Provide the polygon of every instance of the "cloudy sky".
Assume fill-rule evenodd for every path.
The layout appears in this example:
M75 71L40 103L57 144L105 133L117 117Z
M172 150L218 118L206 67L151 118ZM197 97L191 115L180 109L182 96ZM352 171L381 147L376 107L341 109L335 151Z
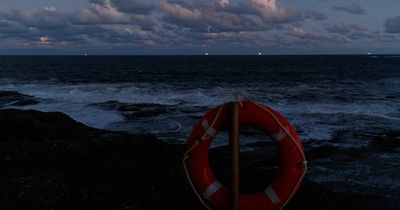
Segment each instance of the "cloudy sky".
M260 51L264 54L337 54L400 53L400 0L196 0L30 0L0 0L0 54L174 54L203 54L207 51L211 54L256 54Z

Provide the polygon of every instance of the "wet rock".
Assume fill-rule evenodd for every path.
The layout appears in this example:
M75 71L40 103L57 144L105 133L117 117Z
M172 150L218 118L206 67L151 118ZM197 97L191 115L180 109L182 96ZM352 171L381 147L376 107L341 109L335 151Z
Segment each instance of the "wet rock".
M191 106L189 107L182 107L179 111L183 113L190 114L203 114L209 110L209 107L203 106Z
M267 147L277 147L276 143L272 141L259 141L257 142L251 143L247 143L246 146L254 148Z
M0 107L5 106L20 106L33 105L39 103L39 102L35 97L19 93L20 92L12 91L0 91Z
M167 113L171 111L171 110L165 107L155 104L138 104L136 105L131 105L122 107L117 110L121 111L126 118L131 119L139 118L144 117L152 117Z
M200 115L188 115L189 118L198 120L202 118L202 116Z
M89 128L80 123L78 123L68 116L60 112L51 112L45 113L37 111L31 110L24 111L12 109L4 109L0 111L0 132L1 136L0 141L8 141L12 142L19 141L45 141L51 139L73 140L83 134L96 129Z
M396 148L400 147L400 131L390 131L386 133L379 136L375 137L374 141L372 142L372 146L377 146L385 148Z
M394 210L400 208L399 197L385 197L384 195L368 194L368 191L363 192L353 191L334 191L314 181L308 175L307 174L298 191L293 198L283 210L315 210L326 209L330 210L347 209L372 210L382 208ZM278 165L279 161L276 156L272 157L266 155L262 156L251 153L240 153L240 171L241 183L240 187L242 193L253 193L265 189L275 178L278 173L279 167ZM220 182L229 187L230 183L230 154L228 146L212 149L210 155L210 163L215 176ZM313 167L312 163L309 167Z
M263 131L261 129L257 128L254 126L245 125L241 125L240 128L240 132L241 134L252 135L265 135Z
M240 175L241 179L240 184L240 188L242 193L251 193L262 190L271 183L271 182L275 177L278 171L278 167L277 166L279 162L278 157L276 153L272 154L265 153L265 155L261 156L257 153L251 152L240 152ZM215 148L210 151L210 164L213 171L217 179L226 186L230 187L231 181L230 169L231 163L231 158L229 145L224 147Z
M125 118L129 119L133 119L145 117L152 117L167 113L172 111L175 109L171 106L164 105L149 103L145 103L133 104L123 103L116 101L109 101L104 103L92 104L92 105L104 108L110 110L116 110L120 112Z
M387 99L396 99L397 97L393 95L388 95L383 98Z
M341 161L351 161L356 160L361 158L366 154L367 150L367 148L363 147L343 147L327 144L323 145L309 148L306 148L305 153L308 160L325 159L333 159Z
M24 99L11 103L11 106L21 106L34 105L39 103L40 102L34 99Z

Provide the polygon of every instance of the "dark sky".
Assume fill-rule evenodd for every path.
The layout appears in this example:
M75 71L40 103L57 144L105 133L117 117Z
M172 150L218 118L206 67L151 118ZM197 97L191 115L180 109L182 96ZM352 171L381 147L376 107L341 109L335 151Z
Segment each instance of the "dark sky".
M256 54L260 52L264 54L357 54L378 53L383 54L400 53L400 2L396 0L253 0L34 0L0 0L0 54L159 54L228 54Z

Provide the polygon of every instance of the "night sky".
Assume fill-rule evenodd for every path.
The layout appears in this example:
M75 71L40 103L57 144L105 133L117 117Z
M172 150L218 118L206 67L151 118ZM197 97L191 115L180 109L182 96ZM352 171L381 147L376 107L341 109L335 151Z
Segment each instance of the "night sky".
M0 0L0 54L107 54L111 55L130 54L138 55L177 54L201 55L207 52L211 54L249 54L254 55L260 52L264 54L366 54L370 52L376 54L393 54L400 53L400 2L395 0L243 0L43 0Z

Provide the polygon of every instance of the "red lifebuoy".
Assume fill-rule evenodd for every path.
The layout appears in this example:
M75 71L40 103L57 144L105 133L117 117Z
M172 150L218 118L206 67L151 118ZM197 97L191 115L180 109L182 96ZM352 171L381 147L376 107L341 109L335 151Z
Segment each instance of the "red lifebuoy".
M271 108L254 102L249 100L241 101L242 107L239 112L239 120L240 124L251 125L259 128L274 139L277 143L279 151L279 170L278 174L271 184L262 191L249 194L241 194L239 198L239 208L242 210L272 210L281 209L292 197L298 189L306 171L306 162L301 142L295 130L283 116ZM221 105L207 112L194 127L188 142L188 150L185 154L183 162L189 181L202 202L208 208L224 210L230 208L230 193L228 188L219 183L214 176L209 164L209 147L216 134L223 128L228 112L227 106Z

